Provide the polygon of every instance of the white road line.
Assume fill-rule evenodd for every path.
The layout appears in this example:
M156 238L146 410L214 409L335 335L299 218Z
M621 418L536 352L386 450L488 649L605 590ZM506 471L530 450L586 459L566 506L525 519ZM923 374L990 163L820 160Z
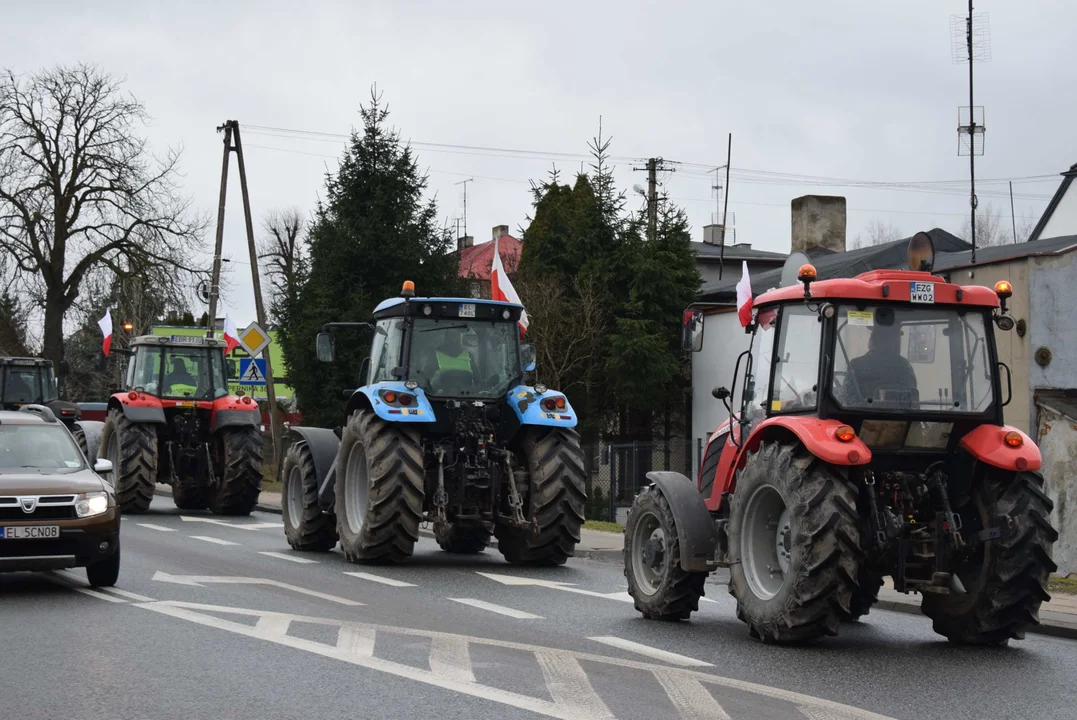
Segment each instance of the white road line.
M211 537L207 536L187 536L195 539L216 544L222 545L233 546L238 545L238 543L233 542Z
M339 628L336 648L350 655L359 658L373 658L376 635L375 631L372 627L343 625Z
M275 614L261 616L256 623L255 629L270 636L286 636L292 619L283 615Z
M677 670L655 670L653 673L665 690L668 697L682 720L731 720L729 716L700 681Z
M155 599L142 595L117 588L103 588L106 592L113 594L132 600L140 602L153 602Z
M416 587L416 585L411 583L406 582L390 578L387 578L363 572L344 572L343 574L357 578L383 584L394 587Z
M543 617L522 611L498 605L480 600L467 598L447 598L451 601L496 613L517 619L543 619Z
M136 523L138 526L158 531L165 532L175 532L176 530L172 528L167 527L149 523Z
M306 564L317 564L319 561L295 555L284 553L269 551L260 551L259 554L280 559L286 560L297 563Z
M613 636L588 637L587 639L607 645L629 651L684 667L713 667L712 664L624 639Z
M720 602L709 598L704 597L700 597L700 600L704 602L715 604L721 604Z
M428 661L431 672L446 677L465 682L476 682L471 666L469 647L467 639L458 636L436 635L431 637L431 646Z
M536 652L535 657L542 670L547 689L556 705L564 709L567 713L596 720L615 720L614 716L593 688L585 672L576 659L567 653L555 652Z
M115 597L87 588L73 587L74 591L99 599L114 603L126 603L127 601L123 599Z

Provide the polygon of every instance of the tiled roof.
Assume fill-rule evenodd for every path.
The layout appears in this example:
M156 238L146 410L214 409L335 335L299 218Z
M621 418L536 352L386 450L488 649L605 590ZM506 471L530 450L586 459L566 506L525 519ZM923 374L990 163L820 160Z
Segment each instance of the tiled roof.
M492 241L471 246L458 252L459 260L459 276L465 278L489 280L492 268L494 243ZM499 238L498 247L502 262L508 273L513 273L517 266L522 248L522 242L510 235L504 235Z

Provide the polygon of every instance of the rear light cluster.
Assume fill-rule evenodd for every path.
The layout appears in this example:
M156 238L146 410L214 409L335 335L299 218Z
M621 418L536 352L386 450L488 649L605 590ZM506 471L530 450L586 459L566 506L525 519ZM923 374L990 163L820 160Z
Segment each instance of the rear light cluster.
M552 412L566 409L566 401L563 395L558 397L544 398L541 404L544 410Z
M388 390L384 390L379 393L381 399L388 404L407 407L415 403L416 397L410 394Z

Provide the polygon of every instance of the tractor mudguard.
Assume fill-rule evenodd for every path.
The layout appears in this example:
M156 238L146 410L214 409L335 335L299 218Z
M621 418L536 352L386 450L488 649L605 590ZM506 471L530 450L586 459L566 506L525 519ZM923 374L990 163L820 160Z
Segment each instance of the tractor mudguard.
M513 388L506 393L506 400L509 406L513 408L521 425L566 427L571 428L576 426L578 421L576 414L564 394L553 390L548 390L541 395L536 394L533 387L519 385ZM565 397L565 408L554 411L547 411L541 407L541 401L548 399L556 399Z
M258 426L260 418L256 405L252 404L245 409L214 409L211 424L211 432L215 432L224 427L241 426Z
M674 516L680 548L680 565L685 572L710 572L718 566L715 557L719 539L714 520L708 511L694 482L680 473L668 471L651 471L645 476L664 496Z
M788 415L772 417L758 424L754 429L740 452L735 467L740 467L747 452L756 449L767 435L777 429L783 429L794 434L810 453L827 464L843 466L860 466L870 464L872 457L871 451L858 436L847 442L836 439L836 429L846 424L837 420L805 415Z
M1039 449L1029 436L1017 428L1009 426L981 425L964 436L960 442L961 447L978 460L998 468L1011 471L1038 471L1042 464L1042 456ZM1016 447L1008 446L1003 438L1009 433L1018 433L1023 441Z
M389 422L402 423L434 423L436 419L432 406L422 388L408 389L401 381L388 381L356 389L348 403L346 416L350 416L353 411L359 409L370 409L381 419ZM397 403L386 403L382 397L383 392L412 395L416 400L409 406L405 407Z
M161 402L157 397L139 393L133 400L128 393L119 393L112 396L108 402L108 411L118 408L122 409L126 418L134 423L148 423L165 424L166 420Z
M302 442L306 444L311 454L317 480L319 505L324 510L333 509L335 498L333 483L325 481L331 480L340 440L332 429L300 426L290 426L284 437L282 456L278 463L278 478L283 464L283 458L291 445Z

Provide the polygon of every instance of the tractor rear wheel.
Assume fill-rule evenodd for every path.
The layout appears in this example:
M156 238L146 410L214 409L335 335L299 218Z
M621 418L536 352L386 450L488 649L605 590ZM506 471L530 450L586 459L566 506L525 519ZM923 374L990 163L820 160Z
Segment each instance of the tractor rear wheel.
M344 462L338 466L335 493L337 527L342 550L350 562L402 562L412 555L422 518L424 495L423 451L417 431L402 424L385 422L370 411L358 410L353 413L344 429L338 457Z
M461 527L453 523L435 522L433 529L437 541L442 550L453 553L462 554L475 554L483 552L489 544L491 536L490 530L482 526L467 526Z
M1007 476L992 471L973 486L969 515L962 514L967 542L977 542L977 536L968 530L1000 530L1000 537L979 542L964 564L955 569L966 593L924 594L921 611L932 619L935 632L956 643L984 645L1004 644L1010 639L1023 639L1027 626L1039 624L1038 614L1041 603L1050 599L1047 589L1048 577L1057 567L1049 554L1059 534L1048 522L1054 504L1043 491L1043 477L1037 472L1021 472Z
M318 503L318 481L312 455L305 442L299 442L291 445L285 455L281 471L282 481L282 513L286 538L292 548L297 550L327 552L337 545L338 539L335 514L323 513Z
M158 459L158 441L156 429L152 424L131 422L120 409L115 409L108 413L104 433L105 447L98 451L113 463L112 479L117 501L122 513L139 513L148 510L154 494Z
M529 467L529 512L524 514L530 523L525 529L498 524L495 529L500 551L508 562L515 564L551 566L565 564L579 542L586 501L583 455L578 434L574 430L565 428L537 428L528 430L521 445Z
M176 477L173 481L172 487L173 495L173 502L179 510L205 510L209 503L207 482L204 477Z
M859 543L861 522L856 507L858 491L840 468L825 464L799 444L764 443L758 451L750 454L738 477L730 509L729 541L732 562L729 592L738 600L737 616L748 625L751 635L765 642L796 643L836 634L840 621L849 617L852 597L858 586L863 553Z
M218 431L216 439L219 443L219 475L217 484L209 490L208 496L210 512L220 515L249 515L258 501L263 473L263 445L262 435L257 425L227 427Z
M635 607L646 619L665 620L687 620L693 611L698 611L699 598L703 596L707 572L685 572L680 566L680 548L675 519L668 502L660 490L652 486L643 489L635 499L627 519L624 534L624 562L629 594L633 597Z

